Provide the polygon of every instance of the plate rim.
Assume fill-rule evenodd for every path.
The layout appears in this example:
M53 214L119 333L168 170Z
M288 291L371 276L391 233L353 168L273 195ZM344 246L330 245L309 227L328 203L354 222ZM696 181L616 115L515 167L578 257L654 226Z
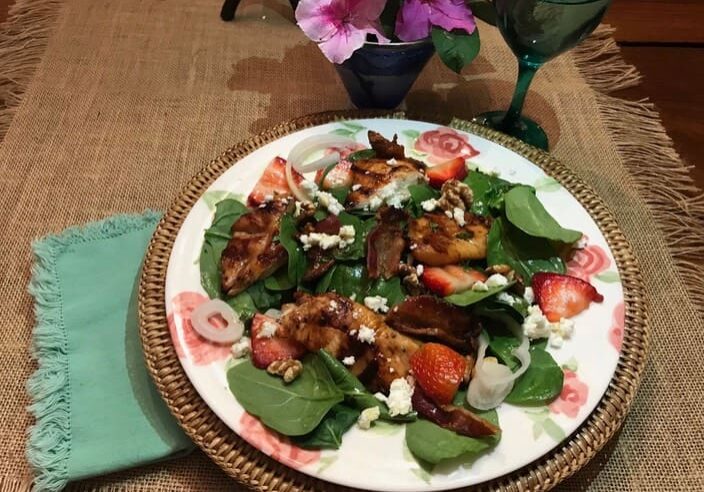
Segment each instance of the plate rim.
M285 122L227 149L196 174L180 192L160 221L148 246L139 282L139 316L140 336L148 370L168 408L189 437L217 464L236 481L255 490L286 490L309 491L322 489L336 491L360 490L328 482L291 469L269 457L248 443L223 423L203 400L190 382L176 354L168 328L164 297L166 273L173 244L184 220L202 194L214 180L251 152L281 137L302 129L342 120L379 118L414 120L444 125L473 133L517 153L537 166L567 189L587 211L602 232L614 257L621 278L625 309L624 338L616 369L607 389L594 410L574 432L558 446L537 460L504 476L473 486L474 490L549 490L587 464L611 439L621 426L631 406L645 367L650 339L648 304L638 262L611 212L594 190L553 156L506 135L465 120L412 113L349 110L315 113Z

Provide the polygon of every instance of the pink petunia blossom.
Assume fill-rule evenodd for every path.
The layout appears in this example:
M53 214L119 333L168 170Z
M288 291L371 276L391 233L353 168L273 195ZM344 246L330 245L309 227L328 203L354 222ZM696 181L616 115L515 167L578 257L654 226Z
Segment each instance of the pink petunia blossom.
M399 39L408 42L428 38L432 26L437 26L449 31L456 29L464 30L469 34L473 33L476 28L476 24L470 9L463 0L405 0L398 13L395 31Z
M317 43L322 52L331 62L339 64L343 62L365 43L368 34L374 34L380 43L386 43L390 41L382 34L379 18L385 6L385 0L301 0L295 12L298 25L310 39Z

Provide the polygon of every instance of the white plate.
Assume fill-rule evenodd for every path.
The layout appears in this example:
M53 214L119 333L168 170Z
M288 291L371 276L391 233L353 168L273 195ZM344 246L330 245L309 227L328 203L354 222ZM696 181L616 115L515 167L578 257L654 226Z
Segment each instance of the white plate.
M268 144L251 153L217 179L191 210L177 236L169 262L166 281L166 307L170 329L181 363L194 386L205 401L226 424L249 442L277 460L304 473L338 484L379 491L419 491L444 490L480 483L511 472L545 455L578 427L596 406L612 378L618 359L624 324L623 295L613 256L597 225L573 196L531 162L509 150L479 136L422 122L403 120L370 119L328 124L299 131ZM569 273L590 280L604 297L603 303L595 304L576 317L575 335L561 349L548 349L565 372L565 385L559 398L548 406L535 408L500 405L498 413L503 435L498 446L472 463L454 463L436 467L431 474L420 468L404 445L404 434L402 425L380 425L366 432L355 427L345 434L342 447L336 451L313 452L299 449L261 426L257 420L245 413L227 387L226 366L231 361L228 349L207 344L193 332L189 319L192 309L207 298L200 284L198 260L205 230L212 221L214 203L228 194L246 197L270 161L277 156L286 156L293 145L306 136L332 132L345 133L367 145L366 129L375 130L389 138L398 133L401 143L417 157L433 162L443 161L472 147L480 153L469 160L486 171L493 170L506 180L533 185L546 209L565 227L582 231L588 237L588 246L569 263Z

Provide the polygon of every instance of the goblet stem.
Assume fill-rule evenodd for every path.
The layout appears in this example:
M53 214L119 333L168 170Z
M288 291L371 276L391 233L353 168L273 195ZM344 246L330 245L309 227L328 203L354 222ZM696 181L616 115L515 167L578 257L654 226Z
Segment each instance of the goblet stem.
M519 60L519 65L517 82L513 97L509 108L501 124L501 128L505 131L516 126L519 122L527 93L534 76L540 66L532 64Z

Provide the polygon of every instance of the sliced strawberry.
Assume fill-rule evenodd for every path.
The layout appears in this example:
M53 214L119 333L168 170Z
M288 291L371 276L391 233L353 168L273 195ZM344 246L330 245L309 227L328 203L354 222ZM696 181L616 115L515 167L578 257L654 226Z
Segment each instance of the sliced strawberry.
M268 337L260 336L265 323L272 323L279 326L277 322L273 318L260 314L256 314L252 321L251 332L251 350L253 363L256 367L264 369L269 366L272 362L279 360L292 359L297 359L303 356L305 352L305 348L296 341L276 336Z
M316 175L315 181L324 189L329 189L337 187L351 186L352 182L351 162L345 160L341 160L325 177L324 181L320 185L320 181L326 169L319 169Z
M488 278L484 273L474 270L466 270L460 266L452 265L442 267L426 267L423 272L422 276L422 280L425 286L433 292L441 296L446 296L464 291L469 289L478 281L484 281Z
M258 205L266 201L267 196L272 197L276 194L283 195L290 195L291 192L287 182L285 168L286 170L286 160L280 157L275 157L267 167L247 199L250 206ZM296 183L300 183L304 177L296 171L292 169L293 178Z
M410 363L413 375L416 381L427 395L436 403L440 405L449 404L453 399L463 379L467 365L467 361L462 355L443 344L435 343L426 343L411 356Z
M589 307L591 302L603 302L603 297L592 285L585 281L573 276L542 272L535 274L532 278L532 285L537 302L547 319L552 322L558 322L562 318L569 318L576 315Z
M443 163L427 169L426 174L429 180L429 184L433 187L437 188L441 188L442 184L447 181L453 179L461 180L465 178L468 173L464 157L457 157Z

